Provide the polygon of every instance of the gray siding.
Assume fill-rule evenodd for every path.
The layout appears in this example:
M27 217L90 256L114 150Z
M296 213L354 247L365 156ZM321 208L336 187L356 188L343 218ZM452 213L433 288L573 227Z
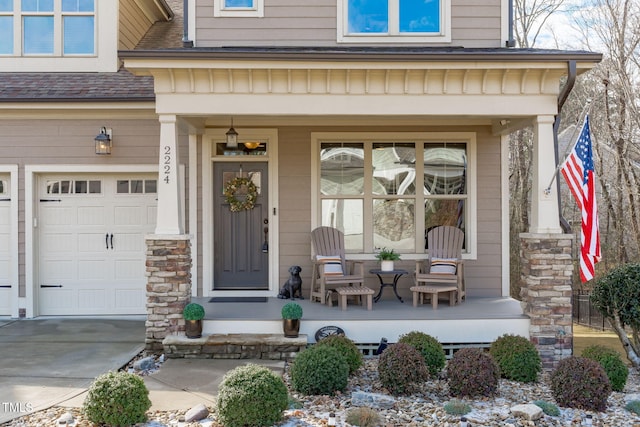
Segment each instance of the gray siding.
M197 0L196 5L196 46L201 47L244 46L345 46L349 44L336 42L337 5L335 0L316 0L312 2L301 2L289 0L265 0L264 18L220 17L214 18L213 0ZM451 20L452 34L452 42L445 45L469 47L503 47L505 42L500 37L501 13L500 0L452 0ZM387 46L394 44L383 44Z

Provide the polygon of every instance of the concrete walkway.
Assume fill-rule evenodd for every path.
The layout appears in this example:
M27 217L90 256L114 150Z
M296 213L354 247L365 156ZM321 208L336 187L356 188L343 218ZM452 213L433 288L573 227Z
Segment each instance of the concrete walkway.
M108 318L47 318L32 320L0 320L0 423L59 404L82 394L97 376L110 370L118 370L144 348L144 320L124 320Z
M105 318L49 318L33 320L0 320L0 423L54 406L82 408L88 388L96 377L103 373L121 368L143 350L145 333L144 320L129 320ZM158 371L143 377L152 403L151 410L166 411L187 410L201 403L210 406L214 406L219 384L226 373L237 366L254 363L268 367L278 374L282 374L285 362L268 360L182 359L169 359L164 362Z

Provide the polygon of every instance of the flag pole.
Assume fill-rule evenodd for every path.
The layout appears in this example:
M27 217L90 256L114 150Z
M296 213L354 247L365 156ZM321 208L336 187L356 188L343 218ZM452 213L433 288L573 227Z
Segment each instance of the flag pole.
M576 126L573 132L569 141L574 141L575 136L579 130L581 130L584 125L585 119L586 121L587 111L590 107L591 100L588 99L579 117L583 118L580 122L581 126ZM560 170L562 165L566 159L569 147L569 145L563 156L563 161L558 163L549 183L548 187L544 188L544 193L547 197L551 192L551 187L557 175Z

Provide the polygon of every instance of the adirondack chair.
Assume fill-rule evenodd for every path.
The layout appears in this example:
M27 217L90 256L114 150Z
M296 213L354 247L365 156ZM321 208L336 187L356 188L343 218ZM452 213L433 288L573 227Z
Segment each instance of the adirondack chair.
M433 308L437 308L439 293L448 293L450 297L450 305L461 303L466 294L464 278L464 267L461 254L464 240L464 233L460 229L450 226L440 226L434 228L427 233L427 239L430 257L426 260L417 260L414 278L415 286L410 288L413 294L414 307L426 297L430 295Z
M345 256L344 234L339 230L331 227L321 226L312 231L311 236L313 251L312 261L313 265L310 301L318 301L322 304L327 303L327 290L337 287L350 285L364 286L364 265L362 261L346 261Z

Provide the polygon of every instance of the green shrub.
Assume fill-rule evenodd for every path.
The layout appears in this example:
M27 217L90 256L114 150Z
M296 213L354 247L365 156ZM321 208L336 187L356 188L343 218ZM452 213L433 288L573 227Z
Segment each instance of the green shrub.
M551 373L550 378L552 393L557 403L562 406L587 410L605 411L607 400L611 392L611 385L604 369L598 362L584 357L570 357L560 361L556 369Z
M288 404L288 392L283 379L264 366L249 364L232 369L224 376L219 388L217 403L217 412L219 421L226 427L261 426L270 426L282 420L284 411Z
M348 365L350 375L356 372L363 364L363 359L362 352L357 347L353 341L343 335L331 335L324 338L317 343L317 345L324 345L334 347L341 353Z
M561 414L559 408L555 404L541 400L537 400L533 402L535 405L539 407L543 410L544 414L551 416L558 416Z
M463 348L455 353L447 366L447 375L450 394L457 397L470 396L468 397L491 396L497 391L499 378L499 367L490 355L490 354L478 348Z
M302 307L298 304L293 302L288 302L282 307L281 311L281 315L283 319L301 319L303 315L303 311Z
M349 368L348 363L337 349L331 346L325 345L315 345L304 350L297 355L292 364L290 371L291 382L294 390L307 395L324 394L332 394L336 391L345 389L348 381Z
M378 370L379 378L383 386L388 389L391 394L397 395L411 393L414 389L416 384L425 381L429 378L428 370L421 354L415 348L408 344L404 343L397 343L388 346L380 356L378 364Z
M183 310L183 316L185 320L202 320L205 315L205 311L202 305L195 303L188 303Z
M83 404L83 411L91 422L98 425L102 424L110 426L128 426L134 424L147 421L146 411L151 407L151 402L148 397L149 393L141 377L125 372L116 372L112 371L97 377L91 385Z
M380 416L377 411L371 408L365 407L356 407L348 410L346 414L346 421L349 425L363 427L377 427L381 425L382 421Z
M599 345L593 345L584 349L581 356L597 361L603 367L611 384L612 390L620 392L625 388L628 375L628 368L622 360L620 354L616 351L607 347Z
M447 414L452 415L465 415L471 411L471 406L465 402L461 400L457 399L452 399L444 405L444 409Z
M489 350L491 355L499 366L502 377L512 380L527 383L536 381L542 367L541 358L534 344L526 338L518 335L505 334L494 341Z
M425 333L418 331L413 331L401 336L398 341L412 346L418 350L422 355L429 371L430 375L435 376L445 367L446 359L444 349L437 339Z
M637 415L640 415L640 400L634 400L627 402L626 406L625 404L625 409Z

